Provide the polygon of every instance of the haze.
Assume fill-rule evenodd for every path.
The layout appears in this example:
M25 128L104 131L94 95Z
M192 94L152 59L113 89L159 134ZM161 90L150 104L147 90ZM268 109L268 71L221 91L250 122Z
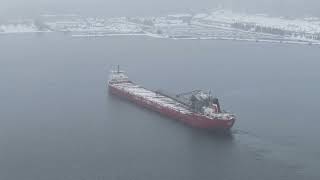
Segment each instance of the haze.
M320 0L23 0L0 0L0 108L0 180L186 180L320 180L319 166L320 144L318 139L320 135L319 107L320 77L320 18L295 18L293 17L320 16ZM111 71L113 76L109 76L111 68L119 64L129 78L120 78L119 71ZM80 16L41 16L41 14L77 14ZM224 7L211 14L206 11ZM178 14L195 12L194 16ZM260 15L267 14L284 18ZM215 133L218 129L226 133ZM191 91L199 89L204 91ZM140 107L142 103L146 108Z
M320 14L319 8L320 4L319 0L196 0L198 1L190 0L179 1L165 0L85 0L30 0L26 1L22 0L0 0L0 17L35 16L44 13L77 13L85 15L117 16L131 16L156 15L189 10L199 10L207 8L211 8L222 7L238 11L241 11L257 13L264 13L276 15L291 16L303 16L308 15L319 16Z

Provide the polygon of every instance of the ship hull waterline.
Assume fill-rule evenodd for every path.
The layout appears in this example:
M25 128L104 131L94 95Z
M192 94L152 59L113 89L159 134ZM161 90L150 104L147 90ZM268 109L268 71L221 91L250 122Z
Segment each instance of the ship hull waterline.
M164 106L162 106L153 102L143 98L144 97L138 97L115 87L110 84L108 84L108 88L110 93L113 95L118 96L136 104L140 106L159 113L163 115L172 119L174 119L184 123L192 127L201 129L222 131L226 131L230 130L233 125L234 125L235 119L225 120L214 119L210 119L204 116L199 115L195 113L191 114L184 114L177 111Z

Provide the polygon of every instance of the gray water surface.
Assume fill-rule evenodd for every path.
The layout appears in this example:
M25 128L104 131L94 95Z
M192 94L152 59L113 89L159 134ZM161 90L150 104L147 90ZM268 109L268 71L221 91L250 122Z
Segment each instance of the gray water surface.
M263 180L276 179L294 180L309 179L319 179L320 175L317 169L319 165L320 146L318 142L320 121L318 113L320 85L320 60L319 46L310 46L224 41L170 40L139 37L74 38L67 35L51 34L0 35L0 100L0 180L58 180L151 179L161 180L166 179L215 179L242 180L255 179ZM176 93L198 89L211 89L213 93L219 97L224 108L237 114L238 118L231 137L196 130L117 98L109 95L106 86L109 68L117 64L122 65L132 80L151 89L162 88Z

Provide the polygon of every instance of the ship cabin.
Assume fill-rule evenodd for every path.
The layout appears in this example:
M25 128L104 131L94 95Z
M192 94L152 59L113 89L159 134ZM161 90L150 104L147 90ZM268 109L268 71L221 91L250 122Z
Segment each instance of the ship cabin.
M130 82L128 77L125 73L124 71L121 71L119 66L118 65L117 70L111 70L109 77L109 82L110 84L114 84L121 83Z

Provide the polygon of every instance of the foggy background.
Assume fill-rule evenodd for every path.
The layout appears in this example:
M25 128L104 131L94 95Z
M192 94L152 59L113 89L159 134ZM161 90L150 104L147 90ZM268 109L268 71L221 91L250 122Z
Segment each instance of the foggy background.
M273 15L294 16L320 16L320 10L319 12L320 0L195 0L132 0L0 0L0 18L11 17L29 17L36 16L43 13L74 13L91 16L134 16L157 15L161 15L169 13L185 12L191 9L195 11L202 10L206 8L214 8L221 7L241 12L260 13L264 13Z
M67 33L53 32L51 33L22 33L0 34L1 57L0 62L0 148L0 180L81 180L136 179L143 180L182 179L187 180L202 179L206 180L219 179L239 180L243 179L320 180L319 165L320 146L318 142L320 124L318 111L319 107L320 77L319 45L309 45L242 41L198 40L175 40L145 36L113 36L101 38L76 38ZM155 16L173 13L196 11L219 7L239 12L264 13L279 16L320 16L320 0L142 0L0 0L0 26L2 19L12 19L33 17L44 13L69 14L73 13L85 16ZM121 100L108 94L107 84L109 68L117 64L124 65L124 69L133 81L151 89L163 89L173 93L185 92L196 88L207 90L211 89L221 100L222 107L236 114L237 120L232 132L232 137L221 137L189 128L175 121Z

